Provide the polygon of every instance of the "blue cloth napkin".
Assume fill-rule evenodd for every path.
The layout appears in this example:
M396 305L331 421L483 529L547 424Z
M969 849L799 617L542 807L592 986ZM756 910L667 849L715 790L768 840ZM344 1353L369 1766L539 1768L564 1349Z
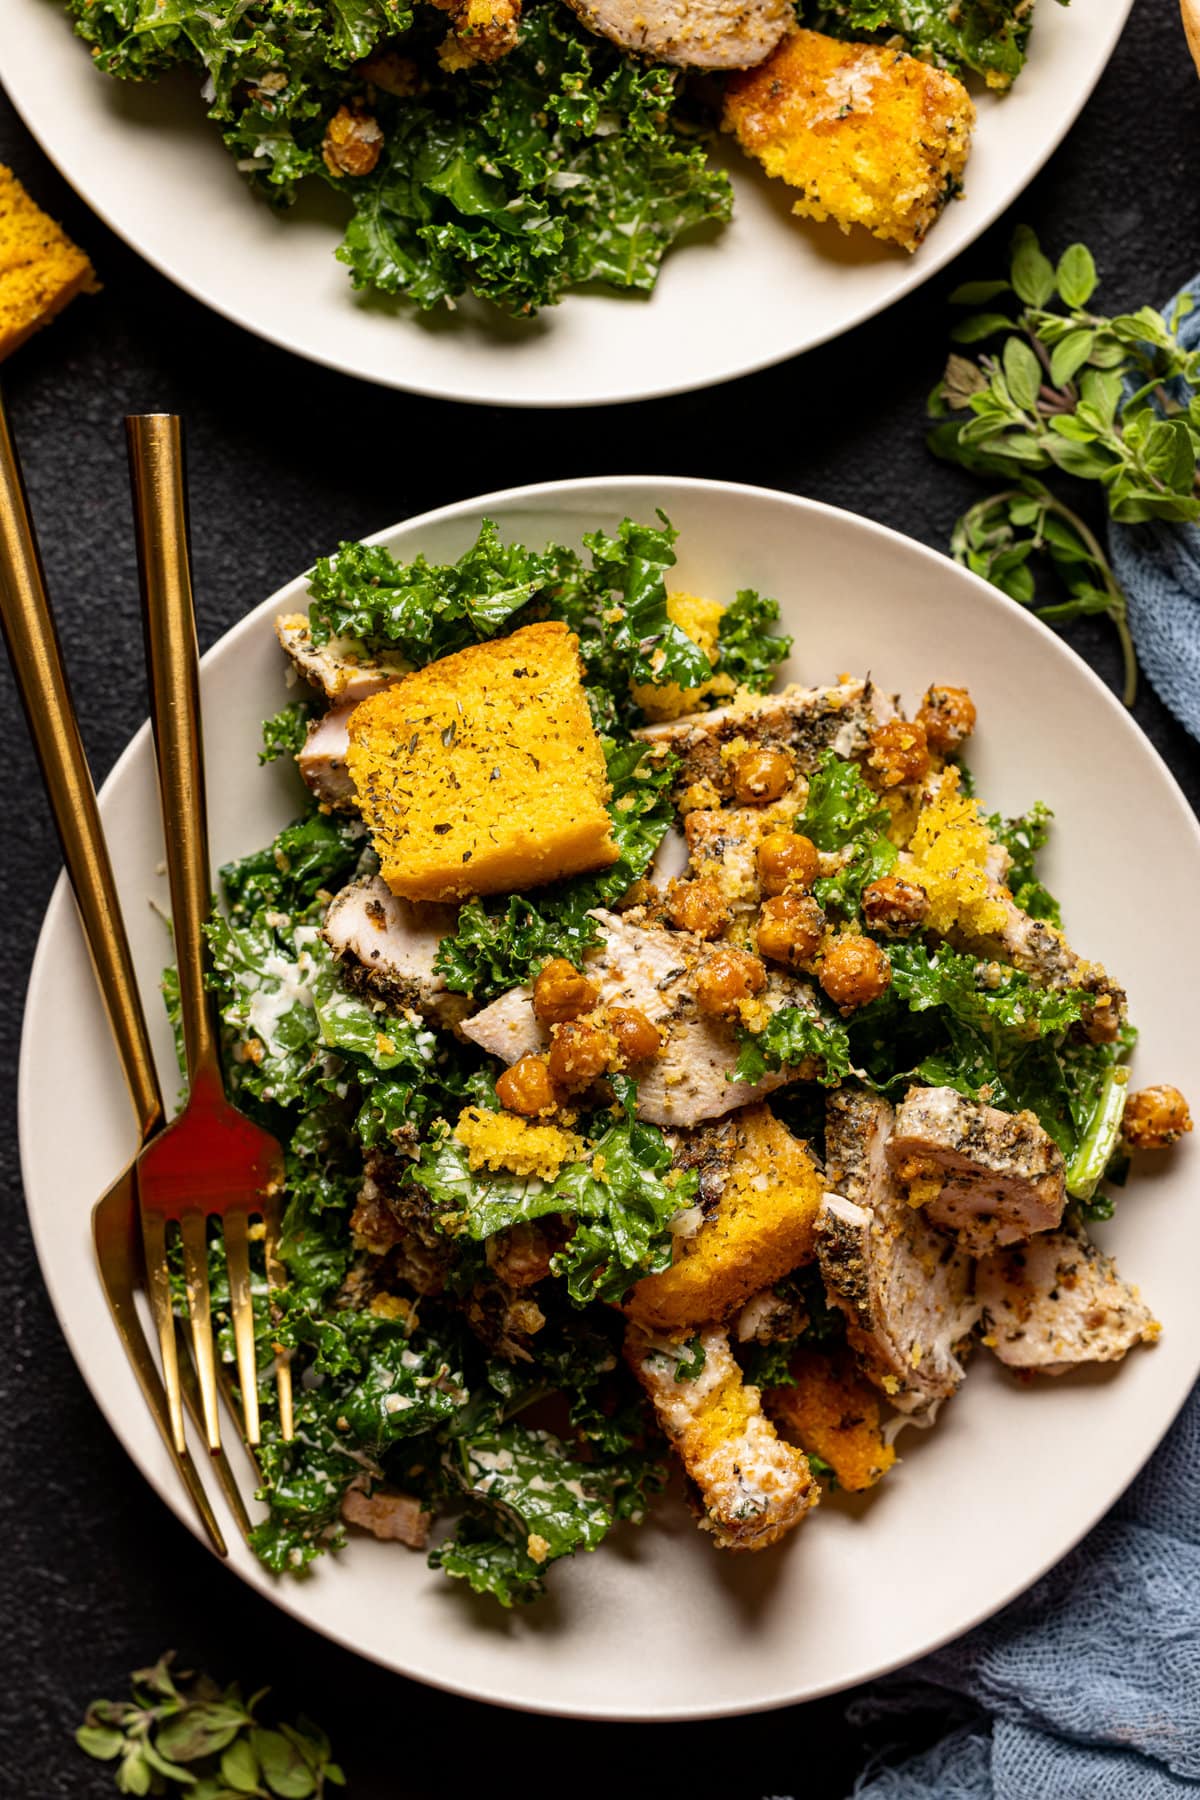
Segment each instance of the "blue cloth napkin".
M858 1800L1172 1800L1200 1793L1200 1392L1197 1387L1161 1448L1119 1503L1077 1549L1024 1596L983 1626L871 1691L851 1711L864 1718L933 1705L971 1714L930 1750L898 1767L868 1771L854 1789Z
M866 1693L851 1706L851 1716L877 1721L931 1707L954 1722L933 1748L897 1767L870 1768L855 1787L857 1800L1173 1800L1184 1795L1200 1800L1200 1386L1154 1458L1110 1514L1071 1555L1024 1596L975 1631ZM1200 737L1200 526L1155 524L1110 527L1110 553L1115 573L1128 597L1131 628L1142 668L1163 699L1194 736ZM1179 329L1186 348L1200 346L1199 276L1185 290L1196 304Z
M1128 599L1130 627L1142 670L1163 700L1194 737L1200 738L1200 525L1150 523L1136 526L1109 525L1109 550L1113 570ZM1200 275L1181 291L1193 300L1193 309L1179 324L1179 340L1190 351L1200 346ZM1169 319L1178 296L1163 310Z

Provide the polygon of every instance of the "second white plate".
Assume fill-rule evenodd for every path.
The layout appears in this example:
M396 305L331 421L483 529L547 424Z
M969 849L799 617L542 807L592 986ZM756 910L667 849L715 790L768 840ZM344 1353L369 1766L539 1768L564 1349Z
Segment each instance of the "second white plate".
M939 271L1006 209L1042 166L1080 111L1110 57L1132 0L1083 0L1071 7L1039 0L1028 63L1009 95L982 95L963 201L952 204L917 254L791 217L789 191L735 160L735 219L726 229L670 254L652 298L576 294L523 325L468 304L426 319L383 302L356 297L333 252L341 237L340 208L333 194L314 194L288 216L278 216L248 192L189 78L143 87L99 75L58 0L3 0L0 79L31 131L86 202L141 254L189 293L260 336L317 362L389 386L451 399L515 406L557 407L634 400L700 388L770 365L823 342L879 312Z

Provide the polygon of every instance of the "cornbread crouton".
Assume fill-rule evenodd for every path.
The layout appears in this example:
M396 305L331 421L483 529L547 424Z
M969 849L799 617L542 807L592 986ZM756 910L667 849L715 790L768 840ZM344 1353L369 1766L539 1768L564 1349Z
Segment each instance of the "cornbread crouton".
M606 805L610 795L603 752L587 710L575 637L560 623L546 622L442 658L365 700L350 718L349 770L389 888L410 900L444 900L485 893L514 891L611 864L618 858Z
M626 1335L625 1356L651 1401L659 1423L696 1488L702 1512L701 1527L711 1532L719 1548L759 1551L778 1540L819 1502L819 1489L802 1452L783 1441L762 1409L759 1389L745 1384L725 1332L717 1326L705 1326L696 1339L654 1337L632 1324ZM692 1375L697 1343L703 1355L702 1366Z
M631 690L633 699L651 722L673 719L698 709L704 699L714 695L732 695L735 689L734 679L727 675L716 675L695 689L681 689L677 683L634 685ZM672 593L667 598L668 617L696 643L714 667L719 657L718 644L721 617L725 609L719 602L681 593Z
M100 289L89 259L44 212L38 208L11 170L0 164L0 361L7 357L81 292L94 293Z
M975 114L968 92L955 77L892 48L843 42L801 29L785 39L762 66L732 78L726 88L723 126L769 174L802 191L793 212L819 220L833 218L844 232L856 225L914 252L962 181Z
M896 1450L884 1441L880 1427L880 1407L876 1393L845 1353L829 1355L813 1350L800 1350L790 1359L789 1370L796 1385L769 1389L764 1395L764 1405L784 1439L828 1464L841 1488L855 1493L873 1486L895 1464Z
M637 1282L626 1305L630 1316L648 1329L668 1331L727 1316L755 1293L815 1256L815 1224L821 1208L823 1183L806 1149L764 1106L754 1106L739 1114L725 1129L734 1136L734 1150L716 1207L691 1237L676 1236L676 1260L671 1267Z

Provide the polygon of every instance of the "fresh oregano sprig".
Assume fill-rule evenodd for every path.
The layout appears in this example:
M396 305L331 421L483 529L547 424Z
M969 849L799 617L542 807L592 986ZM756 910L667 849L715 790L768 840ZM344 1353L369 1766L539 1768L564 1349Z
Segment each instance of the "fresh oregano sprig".
M133 1672L130 1701L93 1701L75 1738L80 1748L92 1758L116 1763L115 1780L119 1792L135 1795L187 1794L190 1800L243 1800L250 1795L266 1800L320 1800L329 1787L346 1785L326 1735L308 1720L267 1728L255 1716L268 1691L265 1687L245 1702L237 1684L222 1689L205 1674L173 1673L174 1652L166 1652L153 1667Z
M1098 541L1074 509L1036 477L1045 472L1099 482L1110 517L1122 523L1191 521L1200 517L1200 351L1187 351L1178 342L1178 327L1191 302L1181 299L1168 318L1150 306L1108 318L1090 309L1098 278L1092 254L1082 244L1071 245L1053 265L1028 227L1019 227L1013 239L1008 280L968 283L950 296L953 304L974 308L951 332L962 346L1004 339L972 357L953 352L930 400L932 450L976 472L1002 476L1007 486L970 509L956 525L952 545L955 556L1026 605L1034 603L1035 583L1030 559L1043 554L1065 585L1066 599L1036 610L1053 623L1092 613L1106 613L1116 624L1125 661L1125 698L1131 704L1137 671L1127 625L1125 598ZM1005 299L1017 310L998 310Z

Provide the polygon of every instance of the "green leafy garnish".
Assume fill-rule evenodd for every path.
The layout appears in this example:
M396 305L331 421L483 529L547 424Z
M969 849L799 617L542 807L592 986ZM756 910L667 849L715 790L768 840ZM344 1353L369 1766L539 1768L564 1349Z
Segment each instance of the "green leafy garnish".
M1038 478L1043 472L1098 482L1110 517L1125 524L1154 520L1189 522L1200 518L1200 351L1187 351L1179 342L1178 328L1191 303L1181 298L1170 318L1149 306L1111 317L1091 307L1098 276L1087 247L1074 243L1053 265L1028 227L1019 227L1013 238L1008 279L960 288L951 300L984 310L967 314L951 333L960 345L992 344L973 359L954 353L932 396L930 446L937 453L974 471L1005 477L1005 488L969 509L955 529L952 546L956 558L1053 623L1092 613L1106 613L1117 627L1125 664L1125 700L1133 704L1137 666L1126 622L1126 601L1099 542L1076 512ZM1042 557L1066 587L1066 599L1039 605L1032 564ZM1012 300L1016 314L997 309L1001 300Z
M770 1071L815 1064L815 1079L825 1086L838 1086L852 1069L850 1035L845 1025L832 1015L819 1010L814 1006L786 1005L775 1011L761 1031L753 1032L738 1026L739 1054L733 1079L754 1085Z
M281 1800L318 1800L332 1787L344 1787L345 1778L324 1732L307 1719L270 1728L257 1715L270 1690L262 1687L247 1702L238 1683L222 1689L207 1675L174 1670L174 1652L167 1652L151 1667L133 1672L131 1700L94 1700L76 1734L77 1746L93 1759L114 1764L115 1785L121 1793L137 1795L189 1794L193 1800L235 1800L238 1795L276 1796Z
M819 850L830 852L839 850L864 837L873 837L886 831L891 815L877 793L867 784L857 763L841 760L833 750L826 749L811 777L805 808L796 821L796 830L809 838Z
M771 628L780 617L779 603L752 590L739 590L734 600L722 613L718 629L719 668L739 685L756 692L767 692L774 682L779 664L787 658L793 641L791 635L777 634Z

